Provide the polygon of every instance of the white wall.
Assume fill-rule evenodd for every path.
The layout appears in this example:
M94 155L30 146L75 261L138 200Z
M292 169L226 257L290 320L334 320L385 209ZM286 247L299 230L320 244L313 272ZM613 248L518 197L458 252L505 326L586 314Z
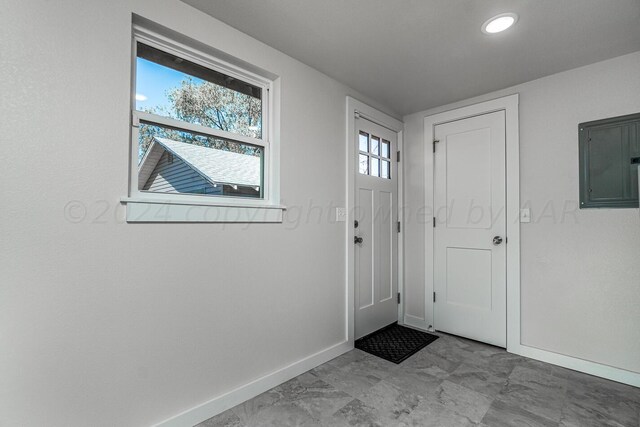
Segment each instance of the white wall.
M345 95L363 97L322 74L176 0L44 1L4 1L0 18L0 92L2 96L1 138L2 142L0 233L0 426L136 426L153 424L345 340L345 224L327 220L328 206L345 206ZM128 163L131 29L133 12L276 74L281 77L281 202L295 208L286 214L286 224L125 224L120 198L126 196ZM77 218L81 210L64 211L73 200L88 208L86 217L75 223L66 216ZM310 203L323 208L308 212Z
M425 231L430 235L431 222L417 221L416 212L422 207L431 213L432 203L431 193L433 170L424 168L424 116L514 93L520 93L520 160L522 205L531 207L533 223L521 225L521 344L640 373L640 240L640 218L638 209L598 209L576 210L579 198L578 163L578 124L587 121L640 112L640 52L632 54L554 75L479 97L405 116L407 173L405 194L409 215L406 227L406 257L408 314L431 324L433 317L433 304L422 303L425 290L429 296L433 289L424 289L425 275L432 274L431 241L424 242ZM425 198L425 182L428 190Z

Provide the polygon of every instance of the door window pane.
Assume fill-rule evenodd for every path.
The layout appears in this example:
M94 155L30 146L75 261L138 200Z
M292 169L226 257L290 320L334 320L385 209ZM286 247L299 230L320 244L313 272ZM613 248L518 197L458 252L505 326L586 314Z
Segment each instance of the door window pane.
M380 175L380 160L372 157L370 160L371 160L371 164L370 175L372 176L379 177Z
M368 157L369 156L360 154L359 157L359 172L362 174L368 175L369 173L368 161Z
M370 139L371 149L371 153L377 156L379 155L379 143L380 141L378 137L373 136L372 135Z
M359 137L359 149L361 152L368 153L369 149L369 143L368 134L364 132L360 132Z
M382 142L382 150L381 156L386 158L390 158L390 142L383 139Z
M390 178L390 163L389 161L385 161L383 160L382 162L382 166L381 173L380 177L385 178Z

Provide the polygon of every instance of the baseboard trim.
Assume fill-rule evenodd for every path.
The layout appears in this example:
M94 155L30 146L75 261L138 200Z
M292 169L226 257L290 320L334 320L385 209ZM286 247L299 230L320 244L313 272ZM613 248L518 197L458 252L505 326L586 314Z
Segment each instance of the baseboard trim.
M345 341L300 360L251 382L185 411L155 425L153 427L191 427L248 400L297 376L353 349L349 342Z
M520 345L515 349L509 351L520 355L573 370L637 387L640 387L640 373L630 371L582 359L524 345Z
M420 329L427 331L429 326L426 321L417 317L409 315L405 315L404 320L404 324L415 328Z

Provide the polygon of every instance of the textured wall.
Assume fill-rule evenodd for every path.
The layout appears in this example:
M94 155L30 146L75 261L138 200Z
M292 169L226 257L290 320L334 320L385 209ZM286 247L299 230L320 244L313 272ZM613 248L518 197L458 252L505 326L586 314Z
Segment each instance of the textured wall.
M364 98L328 77L176 0L122 0L104 1L69 0L63 1L4 1L0 18L0 92L2 96L2 147L0 233L0 426L141 426L160 421L345 340L345 224L328 220L328 206L345 206L345 95ZM290 206L285 224L123 224L123 208L118 202L127 193L132 12L277 74L281 80L281 192L283 204Z
M431 196L425 204L425 182L430 189L433 170L424 168L424 116L514 93L520 93L520 165L522 206L531 208L533 222L521 225L521 256L522 344L640 373L640 262L640 218L638 209L599 209L577 210L579 195L578 166L578 124L585 121L640 112L640 52L638 52L536 80L501 91L407 116L405 120L407 158L414 159L408 165L405 195L409 212L424 206L431 207ZM418 305L423 292L425 275L433 274L428 260L432 243L423 241L425 226L415 218L407 224L406 266L408 294L419 296L411 314L420 315L424 312L429 322L433 315L432 303Z

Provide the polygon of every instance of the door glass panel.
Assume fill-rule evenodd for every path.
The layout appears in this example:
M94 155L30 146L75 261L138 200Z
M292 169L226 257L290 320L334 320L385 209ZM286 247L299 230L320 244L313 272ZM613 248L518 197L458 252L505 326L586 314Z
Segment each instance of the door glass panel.
M359 157L359 172L362 174L368 175L369 174L368 161L368 156L360 154Z
M379 155L379 143L380 141L378 137L372 136L371 137L371 153L377 156Z
M368 153L369 149L369 143L368 134L364 132L360 132L359 137L359 149L361 152Z
M381 156L386 158L390 158L390 142L385 140L382 140L382 147L381 152L382 150Z
M381 177L384 178L390 178L390 162L388 161L384 161L383 159L382 164Z
M371 164L370 175L372 176L379 177L380 175L380 160L376 158L371 158Z

